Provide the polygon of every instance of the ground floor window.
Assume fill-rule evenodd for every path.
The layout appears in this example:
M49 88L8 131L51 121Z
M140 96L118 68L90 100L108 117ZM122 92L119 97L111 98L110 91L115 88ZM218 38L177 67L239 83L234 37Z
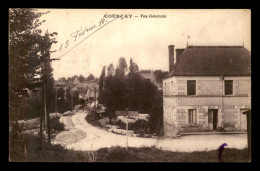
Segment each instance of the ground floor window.
M191 123L196 124L197 122L197 118L196 109L190 109L188 110L189 118L189 123Z

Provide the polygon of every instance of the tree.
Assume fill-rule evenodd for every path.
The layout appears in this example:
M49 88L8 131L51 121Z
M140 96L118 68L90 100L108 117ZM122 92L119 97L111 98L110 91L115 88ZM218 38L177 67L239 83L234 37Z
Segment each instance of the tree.
M70 87L67 87L65 93L65 107L66 111L71 110L71 103L72 97L70 89Z
M85 82L85 77L84 76L80 74L79 79L80 82Z
M80 105L81 105L83 110L84 110L85 100L81 98L78 100L78 101Z
M127 71L127 65L126 61L124 57L121 57L119 60L118 65L116 69L116 72L115 73L118 78L123 78L125 75Z
M87 81L90 81L95 79L94 75L92 74L90 74L87 79Z
M79 103L79 95L78 91L75 91L73 94L73 106L80 104Z
M53 43L58 43L52 37L58 33L45 34L43 37L41 34L41 30L37 28L46 21L40 21L39 17L46 13L37 12L37 10L33 9L27 9L10 9L9 12L9 112L10 120L16 120L17 113L17 109L22 101L22 99L29 96L28 91L36 91L40 89L37 89L43 85L42 77L35 77L37 76L41 76L41 62L48 59L49 54L53 52L49 50Z
M58 89L57 92L57 104L58 112L60 113L64 113L65 111L64 104L65 100L64 96L65 98L65 92L63 88L62 87Z
M99 93L102 93L103 89L103 84L105 75L106 75L105 71L106 67L104 66L102 70L102 72L100 76L99 85Z
M114 65L113 67L113 63L112 63L108 66L107 71L107 75L109 76L113 76L115 72Z
M162 79L166 78L168 76L169 72L160 70L155 70L154 72L155 80L158 82L162 83Z
M109 117L115 117L114 114L116 110L125 110L126 106L130 110L135 110L141 113L146 113L150 114L149 124L148 124L150 132L159 134L162 130L163 116L163 104L162 91L159 91L155 85L148 79L145 79L138 74L137 70L138 66L134 62L133 60L130 60L129 74L128 77L118 77L118 75L105 77L104 82L104 89L99 95L99 102L106 106L106 111ZM119 67L118 68L118 72L120 72Z
M137 64L134 62L133 61L131 57L130 59L129 71L129 75L135 74L139 72L139 68Z

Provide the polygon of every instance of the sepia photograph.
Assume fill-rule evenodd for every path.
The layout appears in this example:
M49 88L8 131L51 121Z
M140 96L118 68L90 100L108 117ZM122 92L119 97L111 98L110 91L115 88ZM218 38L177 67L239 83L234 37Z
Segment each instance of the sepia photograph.
M182 162L197 163L251 163L251 148L251 9L95 9L21 8L9 8L8 27L8 60L9 142L9 162L120 162L157 162L178 163Z

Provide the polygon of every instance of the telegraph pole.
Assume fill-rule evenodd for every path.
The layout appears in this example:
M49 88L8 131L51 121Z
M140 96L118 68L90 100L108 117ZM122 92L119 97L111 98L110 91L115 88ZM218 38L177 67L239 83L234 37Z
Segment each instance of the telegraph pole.
M55 87L55 112L57 115L57 87Z
M73 93L71 93L71 111L73 111Z
M42 137L43 130L42 132L43 126L43 110L44 104L43 106L44 100L43 96L44 92L44 88L42 86L42 106L40 116L40 137Z
M89 98L88 96L89 102L89 111L90 113L88 114L91 114L91 102L90 98L91 96L91 92L90 87L88 91L89 91Z
M96 111L96 86L95 88L95 96L94 107L95 113Z
M126 152L128 149L128 108L126 108Z
M47 111L47 94L46 96L47 92L46 86L47 78L46 70L47 68L46 64L46 60L45 58L44 65L44 96L45 112L45 123L46 129L45 129L48 135L48 143L50 143L50 126L49 119L49 115Z

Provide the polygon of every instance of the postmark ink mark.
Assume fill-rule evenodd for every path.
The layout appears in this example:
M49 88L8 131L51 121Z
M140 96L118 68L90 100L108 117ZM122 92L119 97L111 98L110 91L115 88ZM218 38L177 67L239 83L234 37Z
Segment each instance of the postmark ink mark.
M218 158L219 162L225 162L222 160L222 156L224 149L224 147L228 145L225 143L224 143L219 147L218 152Z

